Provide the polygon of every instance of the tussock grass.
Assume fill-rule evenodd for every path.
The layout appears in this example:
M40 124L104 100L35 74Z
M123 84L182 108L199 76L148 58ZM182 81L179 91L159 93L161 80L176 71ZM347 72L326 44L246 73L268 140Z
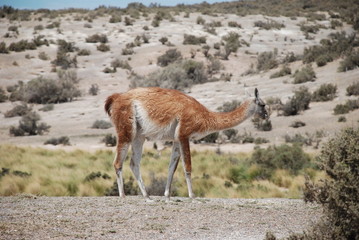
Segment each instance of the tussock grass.
M0 176L0 195L5 196L23 193L51 196L104 196L107 189L111 188L116 178L112 165L114 152L110 150L100 150L93 153L80 150L69 151L59 150L48 150L41 148L18 147L10 145L0 145L0 168L6 168L10 169L9 173ZM193 188L196 195L200 197L227 198L252 198L275 197L300 198L304 184L304 174L308 175L315 181L317 176L321 176L318 171L311 168L303 169L295 175L288 170L276 170L268 179L260 177L261 166L254 164L250 164L250 154L223 154L219 155L213 152L202 152L192 151L192 169ZM161 156L154 150L145 150L141 164L142 174L146 186L150 186L154 178L166 181L169 161L171 154L170 150L163 151ZM180 164L174 176L173 186L178 196L188 196L186 184L182 168ZM133 175L129 167L130 152L124 164L124 178L126 183ZM20 177L12 173L17 170L31 174L32 175ZM93 175L106 176L89 178ZM133 185L137 188L137 182Z

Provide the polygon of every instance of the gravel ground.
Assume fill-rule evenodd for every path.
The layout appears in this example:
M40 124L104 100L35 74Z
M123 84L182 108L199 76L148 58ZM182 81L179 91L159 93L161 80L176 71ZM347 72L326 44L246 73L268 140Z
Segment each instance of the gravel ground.
M318 205L306 204L301 200L283 199L210 199L202 198L192 201L187 198L173 198L171 203L166 203L163 197L154 197L155 202L149 203L139 196L122 199L115 197L38 197L26 195L11 197L0 197L1 208L0 213L0 239L141 239L264 239L266 232L271 231L279 237L284 237L294 232L301 232L319 219L321 210Z

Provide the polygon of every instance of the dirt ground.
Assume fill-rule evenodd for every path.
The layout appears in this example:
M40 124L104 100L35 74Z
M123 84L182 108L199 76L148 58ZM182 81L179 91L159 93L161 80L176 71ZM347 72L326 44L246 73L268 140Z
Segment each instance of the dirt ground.
M0 224L0 239L128 239L243 239L247 240L256 239L264 239L266 232L271 231L278 237L284 237L296 232L301 232L318 220L320 216L321 210L317 205L307 204L301 200L283 199L210 199L202 198L192 201L187 198L173 198L171 203L166 203L163 197L154 197L154 202L148 203L140 196L127 197L123 200L117 197L40 197L28 195L11 197L1 197Z

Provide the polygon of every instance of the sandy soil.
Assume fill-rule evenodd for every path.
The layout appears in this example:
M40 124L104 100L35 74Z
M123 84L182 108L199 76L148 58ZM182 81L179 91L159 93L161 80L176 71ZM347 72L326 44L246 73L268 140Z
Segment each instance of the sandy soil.
M264 239L266 232L270 231L279 237L284 237L296 232L301 232L319 219L321 210L317 205L305 204L302 200L278 199L200 199L193 202L186 198L173 198L172 202L166 203L162 197L154 197L154 203L146 203L142 197L127 197L124 201L117 197L49 197L18 196L14 197L1 197L0 226L0 239L7 239L134 239L228 239L245 240Z

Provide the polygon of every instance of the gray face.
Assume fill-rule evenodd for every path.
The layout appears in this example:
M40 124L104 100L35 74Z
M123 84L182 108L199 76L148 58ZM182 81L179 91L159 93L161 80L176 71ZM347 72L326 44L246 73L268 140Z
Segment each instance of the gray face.
M265 108L266 105L265 105L264 101L259 98L258 90L256 88L255 91L255 102L257 106L256 109L256 116L263 119L268 119L269 117L269 115L266 109Z

